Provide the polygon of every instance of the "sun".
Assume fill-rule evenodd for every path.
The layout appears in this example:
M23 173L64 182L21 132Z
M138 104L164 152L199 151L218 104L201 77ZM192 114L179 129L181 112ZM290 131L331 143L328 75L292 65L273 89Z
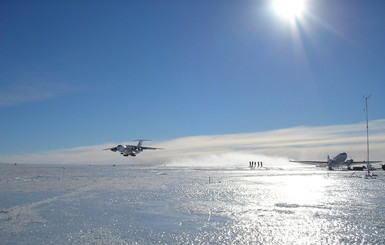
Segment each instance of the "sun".
M305 9L305 0L272 0L272 6L276 13L281 17L290 20L294 20L300 17L303 13Z

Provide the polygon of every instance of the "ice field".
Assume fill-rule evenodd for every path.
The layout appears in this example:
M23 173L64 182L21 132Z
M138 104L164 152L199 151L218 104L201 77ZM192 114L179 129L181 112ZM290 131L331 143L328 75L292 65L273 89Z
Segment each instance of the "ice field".
M350 177L353 172L341 171L328 171L314 167L300 168L271 168L250 170L245 162L245 168L223 168L124 166L28 165L0 165L0 244L7 244L385 244L385 171L377 171L379 179L369 179ZM365 172L356 172L357 176L363 176Z

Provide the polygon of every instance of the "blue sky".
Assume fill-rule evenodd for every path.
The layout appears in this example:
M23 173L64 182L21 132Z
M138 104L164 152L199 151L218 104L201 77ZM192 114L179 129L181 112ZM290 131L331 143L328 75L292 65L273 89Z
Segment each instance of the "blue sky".
M371 95L369 113L371 120L384 119L385 63L385 2L380 0L365 1L361 0L308 0L305 12L295 23L282 18L273 11L270 1L255 0L235 1L220 0L206 1L0 1L0 155L29 154L77 147L126 142L138 138L148 138L160 143L191 136L243 134L299 127L321 127L359 123L365 120L363 95Z

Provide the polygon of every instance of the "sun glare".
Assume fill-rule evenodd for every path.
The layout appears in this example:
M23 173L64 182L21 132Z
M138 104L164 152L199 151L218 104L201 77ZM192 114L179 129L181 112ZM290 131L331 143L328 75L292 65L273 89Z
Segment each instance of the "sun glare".
M302 14L305 9L305 0L273 0L272 6L276 13L280 16L287 19L291 20L299 18Z

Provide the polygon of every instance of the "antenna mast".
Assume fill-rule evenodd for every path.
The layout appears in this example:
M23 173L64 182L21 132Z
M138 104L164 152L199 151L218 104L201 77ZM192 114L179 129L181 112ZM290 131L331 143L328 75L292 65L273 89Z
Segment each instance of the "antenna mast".
M364 100L365 98L365 102L366 118L366 123L367 139L367 160L369 164L369 136L368 131L369 133L368 128L369 128L368 125L368 98L370 97L365 97Z
M366 124L367 140L367 163L368 175L370 174L370 170L371 166L369 159L369 135L368 118L368 100L370 97L371 96L366 96L365 98L364 96L365 102L366 119Z

